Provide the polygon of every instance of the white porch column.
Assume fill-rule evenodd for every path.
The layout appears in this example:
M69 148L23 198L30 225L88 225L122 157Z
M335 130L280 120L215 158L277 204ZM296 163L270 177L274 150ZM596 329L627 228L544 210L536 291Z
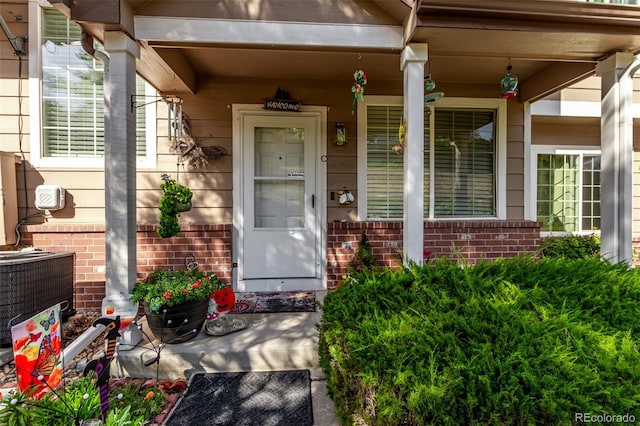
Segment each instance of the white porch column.
M105 108L105 198L106 228L105 232L106 246L106 296L122 293L130 293L136 281L136 116L131 107L131 95L136 94L136 59L139 55L139 45L123 32L109 31L104 34L104 46L109 55L109 71L105 76L104 88Z
M596 72L601 78L601 256L614 263L625 262L630 263L632 255L632 189L633 155L632 77L638 65L634 65L634 58L632 54L619 52L599 63L596 68Z
M406 143L404 151L404 207L403 230L403 244L405 259L421 264L423 260L424 234L424 65L428 58L427 44L409 44L404 48L401 58L401 69L404 73L404 116L406 120Z

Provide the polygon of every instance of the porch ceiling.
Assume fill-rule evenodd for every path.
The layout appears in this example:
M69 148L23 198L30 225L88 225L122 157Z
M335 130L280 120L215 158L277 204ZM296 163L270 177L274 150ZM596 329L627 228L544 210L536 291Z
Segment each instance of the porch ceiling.
M391 81L401 81L403 77L400 67L400 50L376 51L335 50L331 51L307 49L265 48L247 47L152 45L154 51L170 65L177 58L194 71L196 81L219 77L264 78L295 78L308 79L351 80L351 76L360 63L367 73L370 82ZM440 40L429 42L430 70L433 77L441 85L493 85L498 87L500 79L506 74L509 55L493 52L484 55L475 53L471 49L463 54L453 54L440 47ZM556 76L546 76L545 80L564 83L586 75L592 75L597 61L581 61L576 65L566 60L559 64L557 58L532 58L515 54L511 58L514 73L521 80L521 91L529 82L533 83L545 72ZM497 44L496 40L486 34L476 36L484 41L476 44Z
M252 15L250 7L243 8L244 0L228 0L215 3L217 9L209 9L196 1L186 2L201 8L192 10L167 1L120 0L133 11L135 35L143 47L141 71L160 91L167 92L184 90L197 91L198 81L214 77L330 79L349 79L360 61L371 81L401 81L400 54L403 43L427 43L432 77L440 84L498 85L510 60L514 73L520 80L520 101L536 100L593 74L597 62L616 52L640 53L640 8L636 6L584 2L572 0L521 0L510 2L499 0L357 0L350 1L320 0L312 3L316 8L305 14L306 7L298 3L283 3L276 0L250 3L270 6L259 8L256 16ZM94 25L89 18L83 26L100 39L102 29L114 29L114 24ZM164 20L181 16L174 26ZM296 8L281 8L283 4L296 4ZM342 7L323 7L330 4Z
M504 73L510 57L514 72L520 79L520 97L521 101L537 99L592 74L596 63L616 52L640 53L640 10L638 6L550 0L521 0L513 2L498 0L417 0L415 20L408 25L405 31L406 41L428 43L433 70L442 66L445 76L437 79L461 81L458 74L468 72L481 82L493 73L493 79Z

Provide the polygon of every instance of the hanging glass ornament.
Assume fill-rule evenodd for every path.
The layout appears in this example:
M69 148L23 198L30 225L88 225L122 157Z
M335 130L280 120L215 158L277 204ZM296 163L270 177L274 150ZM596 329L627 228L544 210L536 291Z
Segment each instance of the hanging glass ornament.
M429 59L428 66L428 73L424 80L424 87L425 91L430 91L434 90L436 86L436 82L432 79L431 74L431 62Z
M500 82L502 94L501 97L507 99L515 97L517 95L518 87L518 78L511 74L512 67L509 62L507 69L507 74L502 78Z
M436 85L435 81L433 80L432 79L430 74L425 77L425 87L424 85L425 91L431 91L435 89Z
M431 103L436 101L440 99L444 96L444 93L442 92L435 92L424 96L424 103Z

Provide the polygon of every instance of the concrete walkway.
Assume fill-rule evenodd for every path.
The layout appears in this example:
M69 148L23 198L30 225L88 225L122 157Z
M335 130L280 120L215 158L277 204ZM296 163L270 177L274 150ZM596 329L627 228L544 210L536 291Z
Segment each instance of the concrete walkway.
M134 377L154 377L174 379L179 378L187 378L198 372L271 371L297 369L307 369L311 370L312 386L312 396L315 425L324 426L340 425L335 415L334 405L327 395L325 378L319 366L318 351L318 335L316 327L321 317L321 312L305 313L240 314L238 317L245 319L249 324L247 329L223 336L210 336L201 331L196 338L184 343L164 346L160 352L160 362L147 367L144 362L156 356L148 339L144 338L139 347L126 351L119 351L117 362L112 368L111 373ZM146 322L143 317L139 323L147 330ZM153 344L157 346L159 342L153 339Z

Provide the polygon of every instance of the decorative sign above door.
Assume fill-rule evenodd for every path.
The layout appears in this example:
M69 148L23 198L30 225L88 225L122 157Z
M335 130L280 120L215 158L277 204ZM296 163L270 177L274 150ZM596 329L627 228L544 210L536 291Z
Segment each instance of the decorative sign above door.
M280 88L278 88L274 98L269 98L265 99L264 107L268 110L283 111L290 111L299 112L301 107L301 101L292 100L291 97L287 91Z

